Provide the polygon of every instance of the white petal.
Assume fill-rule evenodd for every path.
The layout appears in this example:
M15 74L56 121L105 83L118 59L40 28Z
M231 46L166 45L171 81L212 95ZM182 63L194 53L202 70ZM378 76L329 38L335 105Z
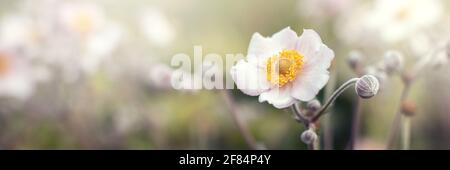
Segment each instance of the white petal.
M271 104L275 107L280 109L285 108L290 106L296 102L295 98L291 97L291 85L286 85L281 88L274 88L268 91L261 93L261 95L259 97L259 102L263 102L266 101L270 104Z
M252 58L267 57L268 54L269 56L277 51L275 46L277 46L273 43L272 39L264 37L260 34L258 33L254 33L251 39L247 53L248 57Z
M328 82L329 78L329 72L326 70L313 69L309 70L303 70L296 78L292 85L292 96L297 99L303 101L309 101L313 99L326 84Z
M311 55L305 56L305 63L303 67L299 72L293 84L293 91L292 96L302 101L308 101L314 98L319 92L326 84L328 82L329 76L328 68L329 68L334 57L334 52L325 45L320 43L319 50Z
M303 101L309 101L313 99L326 84L328 82L329 76L329 75L328 71L321 72L311 71L311 72L303 74L303 76L299 76L295 81L293 84L292 92L292 96L297 99Z
M240 60L236 65L231 68L230 73L238 88L244 93L248 95L255 96L260 94L265 91L269 89L270 85L270 84L266 79L264 70L258 68L256 64L249 63L243 60Z
M306 69L317 69L326 70L330 67L331 63L335 56L333 51L325 45L323 44L321 44L318 51L312 55L309 55L304 57L304 61L305 63L303 67Z
M296 49L302 54L306 57L313 56L316 52L320 50L320 46L323 44L321 39L320 37L314 30L310 29L305 29L302 34L299 38L298 43L297 41Z
M296 48L296 44L298 40L298 38L297 33L290 28L291 27L287 27L282 30L276 33L272 36L273 41L279 45L284 49L294 49Z

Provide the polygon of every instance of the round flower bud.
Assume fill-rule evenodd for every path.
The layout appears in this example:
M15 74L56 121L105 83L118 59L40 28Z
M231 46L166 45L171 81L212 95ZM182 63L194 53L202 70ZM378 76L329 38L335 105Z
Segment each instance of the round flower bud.
M316 133L311 129L309 129L305 131L301 134L301 140L306 144L312 144L318 137Z
M355 88L356 92L361 98L366 99L370 98L374 96L378 93L379 87L379 83L378 79L374 76L370 75L363 75L356 83Z
M321 107L321 102L316 99L309 101L306 106L306 110L305 115L308 116L313 116L315 112L316 113Z
M353 71L357 71L359 68L361 64L362 60L362 54L358 51L351 51L349 54L348 60L347 61L349 65Z
M415 115L417 109L416 108L416 104L414 102L410 101L404 101L403 103L402 101L401 109L402 113L407 116L411 116Z
M414 75L410 72L404 72L401 77L403 82L406 84L410 84L414 79Z
M396 72L400 72L403 68L404 62L403 56L400 52L396 51L388 51L384 56L384 67L387 74L391 74Z

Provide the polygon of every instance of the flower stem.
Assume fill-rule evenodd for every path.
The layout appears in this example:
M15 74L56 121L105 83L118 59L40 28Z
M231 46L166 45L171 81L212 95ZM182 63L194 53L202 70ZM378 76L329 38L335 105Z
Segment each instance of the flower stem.
M315 125L307 118L301 113L301 109L299 109L297 104L295 104L291 106L292 112L295 114L298 121L304 124L305 127L314 130L312 131L316 131ZM310 150L318 150L319 148L319 139L314 140L316 141L311 142L313 143L307 145L309 151Z
M298 109L299 105L298 107L297 103L293 104L291 107L292 111L295 115L298 120L299 121L305 125L307 127L308 127L310 122L309 121L301 112L299 108Z
M360 78L352 78L343 84L329 97L327 101L323 106L318 112L318 113L314 115L311 119L311 122L316 122L322 115L326 113L327 110L336 99L339 96L348 88L356 83L359 79Z
M411 122L411 117L403 114L402 117L403 122L402 123L402 149L404 150L408 150L410 148L410 144Z
M324 146L322 147L326 150L330 150L333 149L333 141L334 133L332 128L333 124L331 117L331 115L329 116L324 117L323 129L323 142ZM334 66L330 69L334 69L331 72L329 83L326 87L325 92L324 99L325 99L329 98L332 94L335 88L337 76L337 71Z
M248 128L244 122L242 121L238 115L237 111L237 107L234 101L229 94L230 93L224 90L221 92L225 100L226 104L230 110L230 112L229 112L233 119L233 120L244 139L248 146L253 150L257 150L258 148L256 142L256 141L251 134L250 130Z
M396 113L394 120L392 123L390 132L389 133L386 149L390 149L393 145L398 132L399 131L401 118L402 118L401 105L406 99L408 95L410 90L410 85L406 83L401 93L400 101L399 105L398 110Z
M311 150L319 150L320 146L319 147L320 142L320 138L318 135L317 137L312 143L308 145L308 149ZM317 135L317 129L314 123L309 123L308 126L308 128L313 130Z
M391 128L388 138L386 149L390 149L394 142L400 127L400 121L403 121L402 126L403 126L402 131L402 143L403 149L409 149L410 140L409 142L410 134L410 120L411 118L405 115L401 111L401 105L406 99L410 91L410 87L422 71L424 69L431 63L433 62L433 59L436 59L435 55L440 51L445 49L445 44L442 44L432 50L420 60L416 63L410 72L409 76L409 80L404 81L404 88L402 92L398 109L393 122Z
M312 144L312 150L319 150L320 146L320 137L318 137Z
M340 86L328 99L326 103L322 106L320 110L315 113L311 118L307 117L304 116L301 112L299 108L298 109L296 104L294 104L291 108L294 113L295 113L297 120L305 125L305 127L312 129L315 131L315 124L321 116L323 116L331 105L337 98L339 96L347 89L356 83L360 78L352 78ZM315 150L319 149L319 141L321 140L316 139L315 141L308 145L308 148L311 149Z
M351 151L352 150L355 148L355 144L356 144L359 137L360 128L362 112L362 99L360 98L358 98L355 110L353 114L353 117L351 131L351 136L350 141L348 147Z
M319 140L320 142L319 138L317 139L313 142L312 143L307 145L309 151L310 150L319 150Z

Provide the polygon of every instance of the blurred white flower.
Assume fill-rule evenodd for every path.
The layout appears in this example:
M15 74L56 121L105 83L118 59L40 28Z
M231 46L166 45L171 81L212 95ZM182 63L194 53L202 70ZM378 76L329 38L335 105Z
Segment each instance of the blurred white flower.
M85 52L85 56L81 62L83 70L89 73L95 72L102 60L110 56L112 51L116 48L120 41L122 37L122 30L119 26L114 24L110 24L109 26L100 31L97 34L90 36L85 45L86 50Z
M91 74L96 72L102 62L110 57L122 38L123 30L120 25L107 19L101 6L94 3L84 2L73 2L64 2L60 4L57 14L58 27L63 29L58 31L59 34L52 35L49 51L42 57L46 57L45 61L60 67L65 72L61 73L70 81L78 80L77 79L81 73Z
M147 9L140 13L139 18L139 20L140 28L145 35L148 40L155 45L161 47L163 47L167 45L172 42L175 38L176 33L175 29L169 21L167 17L160 9L154 8L153 7Z
M313 30L305 29L300 37L292 30L288 27L275 34L270 38L262 37L259 33L255 33L251 39L246 60L240 60L236 65L231 68L230 73L238 88L247 95L255 96L259 95L259 101L262 102L266 101L277 108L283 108L288 107L298 101L311 101L325 85L328 82L329 74L328 70L334 57L334 52L325 45L318 34Z
M422 30L431 27L438 22L443 13L442 2L439 0L398 0L394 1L390 0L377 0L367 19L369 28L377 30L381 37L381 39L389 43L395 43L411 37Z
M337 36L342 42L350 45L354 47L357 46L365 46L373 44L372 41L377 40L377 33L367 28L367 23L368 13L369 7L365 4L358 3L358 5L356 5L342 15L336 19L336 23L334 28Z
M29 97L32 93L34 89L35 80L33 76L33 72L30 64L26 59L16 56L11 53L0 51L0 96L5 97L10 97L23 100Z
M61 5L59 10L60 16L60 21L64 27L67 31L77 33L81 36L83 36L91 34L98 30L104 23L105 25L105 20L102 8L93 3L73 2L66 2Z
M299 13L303 16L310 17L316 19L323 19L327 17L333 17L340 14L342 12L349 9L352 5L354 1L352 0L299 0L298 3L298 9Z
M34 26L33 20L29 17L16 14L14 15L10 15L2 18L0 25L0 45L2 48L6 48L15 50L19 50L27 52L31 52L35 50L39 42L40 36L39 30Z
M435 46L435 42L433 42L427 34L423 33L418 33L411 37L408 45L409 49L415 57L421 57L425 55L431 50L434 44Z

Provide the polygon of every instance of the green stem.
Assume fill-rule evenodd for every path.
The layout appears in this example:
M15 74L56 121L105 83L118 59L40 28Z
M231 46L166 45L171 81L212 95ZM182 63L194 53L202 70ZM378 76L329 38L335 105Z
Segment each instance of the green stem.
M293 104L291 107L292 111L295 115L298 120L299 121L305 125L307 128L309 125L309 120L301 113L301 109L300 111L298 104L297 106L297 103Z
M408 116L403 114L402 117L403 122L402 123L402 149L404 150L408 150L410 148L410 144L411 122L411 117Z
M445 44L441 44L443 45L440 45L436 48L432 50L420 60L415 64L410 73L410 79L408 82L404 82L405 86L402 92L398 109L393 122L391 128L388 138L386 149L390 149L392 146L399 130L401 121L410 121L411 118L405 118L402 120L402 117L407 117L401 113L401 106L402 104L406 99L409 93L410 89L410 87L422 71L424 69L434 60L432 59L436 59L435 55L440 51L445 49ZM403 125L402 134L403 138L401 139L406 139L402 141L403 149L409 148L410 125L410 122L403 122L402 125Z
M361 98L358 98L355 110L353 114L353 117L351 131L351 135L350 142L348 146L350 150L353 150L355 148L355 144L356 144L359 137L360 123L361 125L362 100Z
M326 113L327 110L331 105L337 98L339 96L348 88L355 84L359 79L360 78L352 78L340 86L331 96L324 105L318 112L315 116L311 118L311 122L316 122L322 115Z
M408 95L410 90L410 86L409 84L405 84L405 86L402 91L401 94L399 106L394 119L392 123L388 138L387 143L386 149L390 149L393 145L395 141L395 139L399 130L402 116L403 114L401 111L401 106L402 104L406 99Z
M332 115L324 117L323 124L323 144L324 144L323 148L326 150L332 150L333 148L333 138L334 134L332 127L333 126L331 116ZM337 76L337 72L335 68L335 67L330 68L333 69L331 72L329 83L326 87L325 91L324 100L323 102L325 102L325 99L329 98L332 94L335 88Z

